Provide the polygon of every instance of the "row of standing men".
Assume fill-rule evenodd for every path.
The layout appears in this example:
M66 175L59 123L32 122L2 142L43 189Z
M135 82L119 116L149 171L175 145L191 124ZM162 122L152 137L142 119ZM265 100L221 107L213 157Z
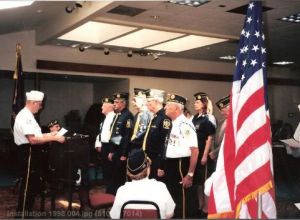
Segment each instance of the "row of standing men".
M165 91L156 89L147 89L147 90L135 88L132 102L133 106L137 112L134 117L128 109L129 93L114 93L112 98L104 98L102 101L102 113L106 116L100 128L95 144L96 150L101 154L102 160L104 179L107 185L106 192L115 195L119 187L125 183L126 179L126 162L128 153L133 149L140 148L144 150L147 155L151 160L151 171L149 177L165 183L170 193L176 204L174 215L177 218L185 218L202 217L207 211L207 206L204 195L204 183L206 178L210 175L214 168L214 163L212 159L215 159L218 153L218 148L223 136L226 120L222 123L216 137L215 135L217 127L215 118L212 113L212 104L207 94L203 92L194 94L194 107L197 114L189 119L184 114L185 106L187 99L181 95L175 94L169 94L165 97ZM229 100L229 95L219 100L216 104L226 118L228 110ZM216 148L210 149L214 141Z

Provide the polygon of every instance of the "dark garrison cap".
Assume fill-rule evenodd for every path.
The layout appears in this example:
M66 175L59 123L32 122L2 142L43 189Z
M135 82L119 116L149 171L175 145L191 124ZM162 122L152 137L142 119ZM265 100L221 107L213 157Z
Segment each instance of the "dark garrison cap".
M167 102L173 102L178 103L184 105L186 104L187 99L185 97L175 94L168 94L167 97Z
M55 125L57 124L60 125L59 121L55 119L55 120L52 121L48 123L47 127L50 128Z
M230 103L230 95L227 96L222 98L216 102L216 106L220 109L221 109L228 106Z
M102 103L109 103L113 104L114 103L112 98L111 98L106 97L102 99Z
M127 163L127 169L132 175L136 175L140 173L146 168L148 167L147 157L145 153L142 149L134 149L129 153Z
M202 92L197 92L199 93L194 94L194 98L195 102L197 100L207 99L208 95L206 93Z
M118 93L114 93L113 96L114 99L123 99L128 100L129 94L124 92L116 92Z

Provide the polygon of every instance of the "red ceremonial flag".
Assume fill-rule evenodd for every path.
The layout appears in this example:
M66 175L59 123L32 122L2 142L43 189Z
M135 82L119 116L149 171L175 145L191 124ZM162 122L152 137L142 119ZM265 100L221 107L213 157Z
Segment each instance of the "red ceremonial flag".
M275 191L273 176L272 151L271 142L271 132L267 101L266 76L266 49L264 46L265 36L262 31L262 10L261 1L254 1L249 4L243 29L241 33L240 44L239 50L237 54L236 65L233 81L230 104L230 112L227 120L227 124L223 141L218 158L216 171L212 174L211 178L212 184L210 192L209 205L209 218L276 218ZM258 197L261 202L260 210L258 208Z

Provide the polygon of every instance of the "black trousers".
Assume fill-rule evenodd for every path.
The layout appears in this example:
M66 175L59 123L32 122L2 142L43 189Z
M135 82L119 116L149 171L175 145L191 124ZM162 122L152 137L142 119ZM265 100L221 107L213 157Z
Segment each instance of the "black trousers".
M101 162L103 173L103 179L105 184L109 184L107 183L111 182L112 176L112 162L108 160L108 155L110 151L110 145L107 143L102 143L101 152Z
M121 154L121 152L115 151L113 155L112 162L112 169L111 171L112 177L107 187L107 188L106 192L111 194L114 195L115 195L119 187L125 184L126 180L126 160L122 161L120 160Z
M17 209L17 214L18 214L17 218L22 217L22 212L24 209L24 217L30 218L25 214L30 214L30 211L32 211L35 200L36 195L42 191L43 185L43 153L39 146L32 147L29 145L21 145L19 150L21 155L23 155L22 165L22 169L21 171L22 175L22 179L19 194ZM25 206L24 204L25 201Z
M159 181L164 182L165 182L165 177L158 177L157 172L160 167L161 163L161 159L158 156L148 155L151 160L151 166L149 178L151 178L149 179L153 178Z
M184 215L186 219L187 218L196 218L198 209L198 201L196 187L192 185L190 188L184 189L181 183L183 177L186 176L188 171L190 157L186 157L184 158L167 158L165 161L165 177L166 185L176 205L174 213L174 218L183 218Z

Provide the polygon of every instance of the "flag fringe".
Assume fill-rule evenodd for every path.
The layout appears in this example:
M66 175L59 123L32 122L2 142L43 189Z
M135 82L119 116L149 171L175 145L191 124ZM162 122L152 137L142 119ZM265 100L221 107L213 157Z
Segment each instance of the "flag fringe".
M212 214L208 214L208 217L206 218L211 219L222 219L220 218L225 219L233 219L234 217L234 212L232 211L228 212L227 212Z
M236 208L236 213L235 218L239 218L240 211L241 209L241 205L244 204L253 199L256 199L259 193L262 193L260 194L267 192L271 189L273 188L273 184L271 180L269 181L264 185L258 189L244 197L237 205Z

